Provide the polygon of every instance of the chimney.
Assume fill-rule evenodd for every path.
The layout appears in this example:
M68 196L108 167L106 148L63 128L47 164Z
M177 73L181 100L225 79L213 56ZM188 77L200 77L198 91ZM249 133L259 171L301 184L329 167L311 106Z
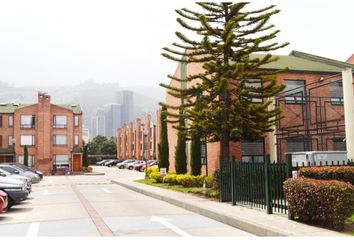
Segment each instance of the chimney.
M38 103L43 103L41 104L49 103L50 105L50 95L48 93L42 92L39 91L38 94Z

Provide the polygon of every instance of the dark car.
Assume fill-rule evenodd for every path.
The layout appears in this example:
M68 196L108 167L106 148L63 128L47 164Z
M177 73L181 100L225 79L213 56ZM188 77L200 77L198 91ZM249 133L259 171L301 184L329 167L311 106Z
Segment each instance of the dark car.
M102 166L107 162L113 160L111 159L106 159L96 162L96 165L101 166Z
M7 208L11 208L14 204L18 203L27 199L29 192L26 187L26 185L23 181L12 179L8 177L4 174L0 173L0 190L4 191L8 196L8 204Z
M156 160L148 160L147 163L144 161L143 163L135 164L134 167L135 170L140 171L142 167L146 166L146 164L149 166L149 164L156 162Z
M30 171L38 175L41 181L43 178L43 174L42 172L37 170L33 168L31 168L23 164L15 162L8 162L5 164L9 165L13 165L25 171Z
M157 161L156 160L148 164L148 167L152 166L156 166L157 165ZM145 165L141 167L140 171L143 172L145 170L146 166L147 165Z
M116 160L112 160L105 163L105 166L112 167L112 166L116 166L118 163L123 162L123 160L119 160L115 159Z

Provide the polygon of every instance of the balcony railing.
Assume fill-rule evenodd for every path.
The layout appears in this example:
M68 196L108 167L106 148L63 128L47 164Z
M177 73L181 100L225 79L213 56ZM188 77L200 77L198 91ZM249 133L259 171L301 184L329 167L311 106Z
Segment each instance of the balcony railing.
M21 123L20 128L27 129L35 128L35 125L33 124L22 124Z

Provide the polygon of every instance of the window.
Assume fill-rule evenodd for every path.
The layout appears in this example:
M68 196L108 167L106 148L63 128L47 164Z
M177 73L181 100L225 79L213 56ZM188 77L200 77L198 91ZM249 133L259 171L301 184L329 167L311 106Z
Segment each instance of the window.
M59 167L69 167L69 156L67 155L54 155L54 166Z
M333 150L336 151L346 151L346 143L343 138L334 138L332 139L333 143Z
M28 166L30 167L34 167L34 164L35 160L34 162L35 157L33 155L29 155L28 158ZM19 163L24 164L24 157L25 156L21 155L19 157Z
M67 145L67 136L65 135L54 135L53 138L53 144L56 145Z
M79 126L79 116L75 115L74 118L74 126L77 127Z
M11 136L8 136L8 146L11 147L13 146L13 136L9 135Z
M74 144L75 146L79 145L79 137L80 136L76 135L74 137Z
M34 128L35 126L35 116L33 115L22 115L21 118L21 128Z
M67 117L65 116L54 116L53 123L53 127L56 128L66 128L67 126Z
M5 166L0 166L0 168L7 172L11 174L19 174L19 171L18 170L11 167Z
M256 96L259 95L258 91L262 89L262 84L260 79L247 79L245 85L246 89L248 90L250 95ZM254 98L247 98L253 103L262 103L264 99L260 98L252 97Z
M27 145L28 146L34 146L35 144L35 139L33 135L22 135L20 139L20 145L23 146Z
M305 102L305 81L303 80L285 80L285 83L286 87L284 91L285 93L285 103L290 104L301 104Z
M242 156L242 162L263 162L264 160L264 144L263 140L258 140L260 141L255 141L251 142L245 141L241 142Z
M293 138L287 140L287 147L286 152L296 152L309 151L310 149L311 141L310 139L302 138Z
M331 100L331 104L334 105L343 105L343 88L342 83L341 81L337 81L329 84Z
M8 120L8 125L9 127L13 127L13 115L9 115Z

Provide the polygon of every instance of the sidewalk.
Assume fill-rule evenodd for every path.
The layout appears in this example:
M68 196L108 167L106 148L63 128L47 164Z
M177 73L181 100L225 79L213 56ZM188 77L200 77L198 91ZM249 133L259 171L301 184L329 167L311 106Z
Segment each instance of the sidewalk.
M289 220L288 220L286 215L273 214L267 215L264 211L256 209L252 209L245 207L237 206L233 206L229 203L221 203L192 195L138 183L133 181L133 179L114 179L112 182L132 190L160 200L162 200L177 206L237 228L259 236L298 236L303 237L307 236L330 237L332 236L343 237L349 236L337 232L321 228L315 227Z

